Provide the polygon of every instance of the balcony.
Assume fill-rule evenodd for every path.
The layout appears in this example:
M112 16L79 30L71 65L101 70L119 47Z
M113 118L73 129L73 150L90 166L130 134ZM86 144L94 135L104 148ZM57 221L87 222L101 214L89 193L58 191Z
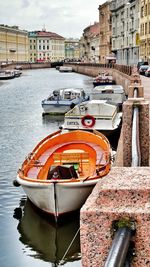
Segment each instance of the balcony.
M130 33L134 33L135 31L135 29L134 28L130 28L129 32L130 30Z
M129 3L135 2L137 0L128 0Z
M130 15L131 20L132 19L134 19L134 14L132 12Z
M8 52L16 52L16 49L12 48L8 50L10 51Z

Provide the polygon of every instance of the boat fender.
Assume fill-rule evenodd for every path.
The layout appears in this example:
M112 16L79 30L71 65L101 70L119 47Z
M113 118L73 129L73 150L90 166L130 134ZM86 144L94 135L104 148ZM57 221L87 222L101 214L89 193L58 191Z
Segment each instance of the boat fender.
M71 103L70 108L71 109L73 109L75 107L75 103Z
M93 127L95 124L95 118L93 116L89 115L86 115L82 117L81 122L83 126L88 128L89 127Z
M13 184L15 187L19 187L21 185L16 181L18 180L13 180Z

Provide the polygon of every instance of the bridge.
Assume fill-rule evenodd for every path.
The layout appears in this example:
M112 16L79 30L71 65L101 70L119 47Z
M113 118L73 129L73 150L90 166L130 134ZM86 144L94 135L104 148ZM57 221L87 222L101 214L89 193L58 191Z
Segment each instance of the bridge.
M141 76L137 73L136 68L132 68L127 66L109 66L94 64L72 64L74 71L95 77L101 70L109 70L116 82L124 87L128 97L127 101L123 104L123 119L120 139L118 144L116 160L109 174L100 181L95 187L92 193L80 211L80 233L81 241L82 267L120 267L125 266L138 267L146 267L150 266L150 184L149 149L149 107L150 97L149 78Z

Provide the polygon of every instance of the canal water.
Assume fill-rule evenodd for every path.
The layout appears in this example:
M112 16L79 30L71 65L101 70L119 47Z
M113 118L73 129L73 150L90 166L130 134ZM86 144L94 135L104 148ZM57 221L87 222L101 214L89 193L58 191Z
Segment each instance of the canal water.
M6 81L0 84L0 267L20 267L28 266L37 267L58 266L59 263L66 267L81 267L79 227L79 214L67 219L59 225L55 225L50 218L46 218L39 214L27 199L21 187L17 188L13 186L13 181L16 177L18 169L26 156L35 146L40 140L52 132L58 129L63 122L63 117L47 116L42 117L42 112L41 101L51 93L55 89L72 86L73 87L82 87L89 94L93 87L92 82L92 78L87 76L75 73L61 73L54 69L40 69L36 70L28 70L24 71L21 77ZM76 233L78 233L74 241L70 247L70 245Z
M80 249L79 232L67 254L66 252L72 240L79 228L79 221L78 214L57 226L51 222L51 220L44 217L36 211L26 197L21 187L17 188L13 186L13 181L16 177L17 171L26 156L40 140L52 132L58 129L63 122L63 117L46 116L42 118L42 112L41 101L51 93L55 89L72 86L73 87L83 87L88 94L92 87L92 78L84 75L73 73L61 73L54 69L40 69L36 70L28 70L24 71L21 77L5 81L0 83L0 267L17 267L26 266L39 267L56 266L62 260L63 267L81 267Z

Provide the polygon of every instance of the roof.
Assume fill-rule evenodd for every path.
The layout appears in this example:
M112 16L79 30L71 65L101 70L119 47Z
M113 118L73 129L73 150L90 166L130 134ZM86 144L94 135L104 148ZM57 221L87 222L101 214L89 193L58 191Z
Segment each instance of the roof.
M39 37L47 37L55 39L65 39L65 38L61 36L56 33L53 32L39 31L37 33L38 38Z
M42 31L33 31L28 33L30 37L47 37L53 39L58 39L65 40L65 38L56 33L52 32L48 32L44 30Z

